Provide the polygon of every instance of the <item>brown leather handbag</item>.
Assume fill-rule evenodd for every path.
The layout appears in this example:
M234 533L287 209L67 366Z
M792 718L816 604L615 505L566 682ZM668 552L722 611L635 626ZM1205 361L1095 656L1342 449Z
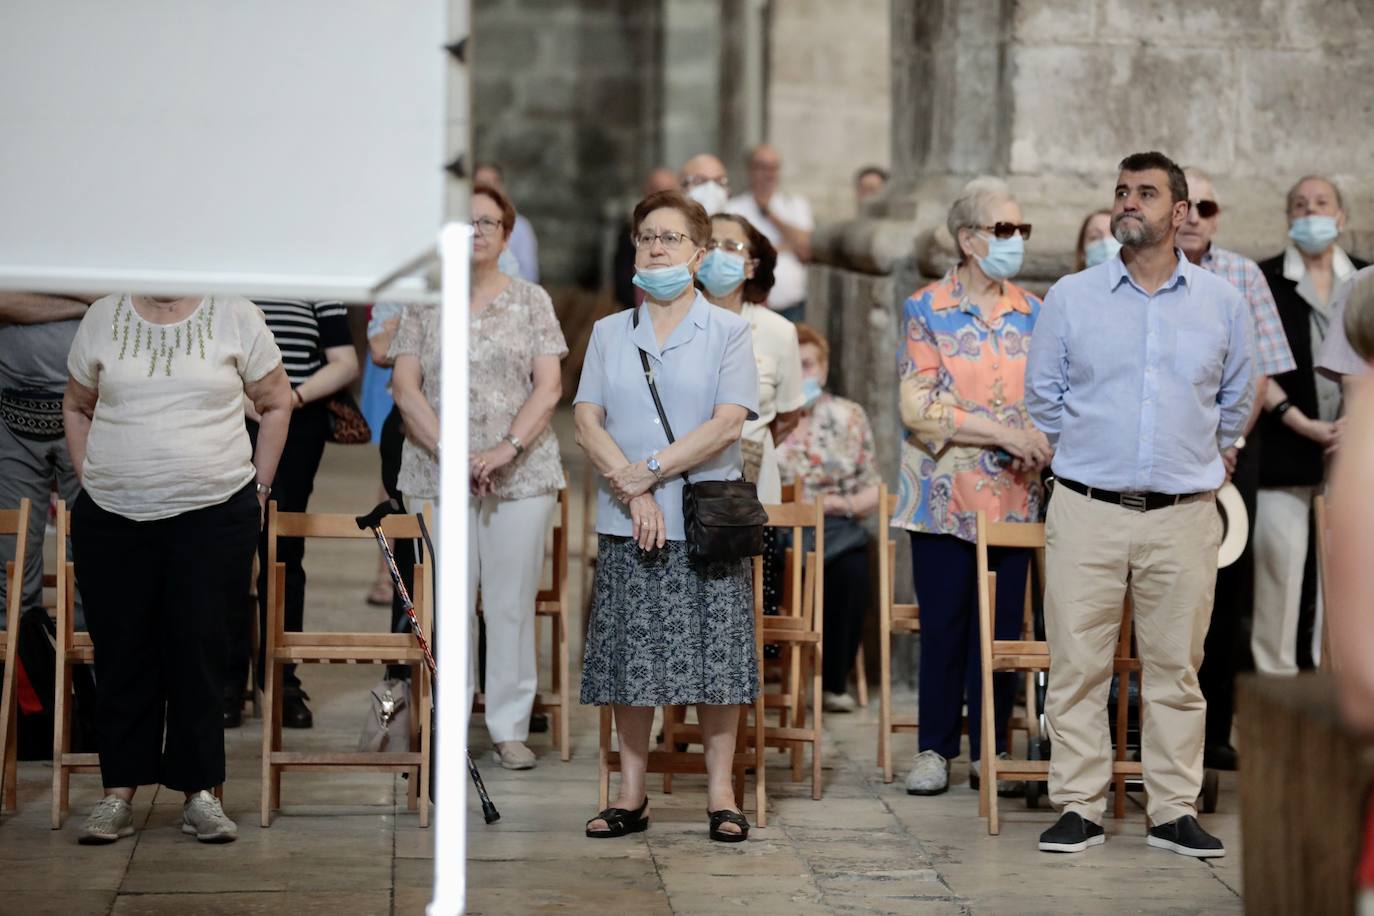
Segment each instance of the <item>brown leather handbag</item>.
M372 436L371 429L355 399L344 389L335 393L325 402L328 413L330 441L345 445L370 443Z

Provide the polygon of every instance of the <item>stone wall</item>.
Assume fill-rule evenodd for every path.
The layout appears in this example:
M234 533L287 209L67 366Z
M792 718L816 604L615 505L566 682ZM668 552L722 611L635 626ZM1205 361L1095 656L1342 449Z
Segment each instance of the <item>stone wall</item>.
M783 156L783 187L808 197L818 222L848 219L855 213L852 179L857 168L872 164L887 167L891 153L891 81L892 73L889 0L776 0L769 6L768 83L766 137ZM742 191L746 175L741 171L731 176Z
M660 3L655 0L474 0L473 73L474 143L477 158L499 161L504 168L507 188L518 209L531 220L540 241L541 270L549 283L595 286L599 281L602 203L640 185L647 170L660 162L662 147Z

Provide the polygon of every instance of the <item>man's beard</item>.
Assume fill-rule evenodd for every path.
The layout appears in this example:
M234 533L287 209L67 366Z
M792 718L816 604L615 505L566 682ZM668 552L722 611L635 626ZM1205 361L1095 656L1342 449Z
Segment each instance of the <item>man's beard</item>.
M1152 225L1141 216L1131 216L1124 213L1112 217L1112 234L1126 248L1138 249L1152 246L1164 238L1168 230L1168 222L1162 219L1157 225Z

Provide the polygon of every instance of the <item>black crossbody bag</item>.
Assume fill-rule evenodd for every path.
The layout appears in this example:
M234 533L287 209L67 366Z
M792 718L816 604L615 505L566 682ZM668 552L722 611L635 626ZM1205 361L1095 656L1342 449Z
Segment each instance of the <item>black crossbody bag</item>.
M725 561L749 558L763 554L763 532L767 514L758 498L756 485L745 480L692 482L684 471L683 512L686 539L690 557L706 561ZM637 347L647 383L669 443L676 441L657 390L647 355L643 349ZM640 314L635 309L632 322L637 328Z

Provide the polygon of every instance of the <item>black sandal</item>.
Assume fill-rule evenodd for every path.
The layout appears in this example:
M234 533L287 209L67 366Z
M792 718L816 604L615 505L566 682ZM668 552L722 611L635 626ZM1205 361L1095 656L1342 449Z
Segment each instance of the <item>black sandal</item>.
M714 812L708 811L710 830L710 840L729 843L741 842L747 839L750 825L742 813L736 812L725 808ZM720 829L724 823L731 823L739 828L739 833L724 831Z
M645 814L648 804L647 796L640 807L633 811L614 807L605 809L587 823L585 835L590 838L615 838L625 836L626 834L646 831L649 825L649 819ZM591 822L598 819L604 820L608 827L603 830L593 830L590 826Z

